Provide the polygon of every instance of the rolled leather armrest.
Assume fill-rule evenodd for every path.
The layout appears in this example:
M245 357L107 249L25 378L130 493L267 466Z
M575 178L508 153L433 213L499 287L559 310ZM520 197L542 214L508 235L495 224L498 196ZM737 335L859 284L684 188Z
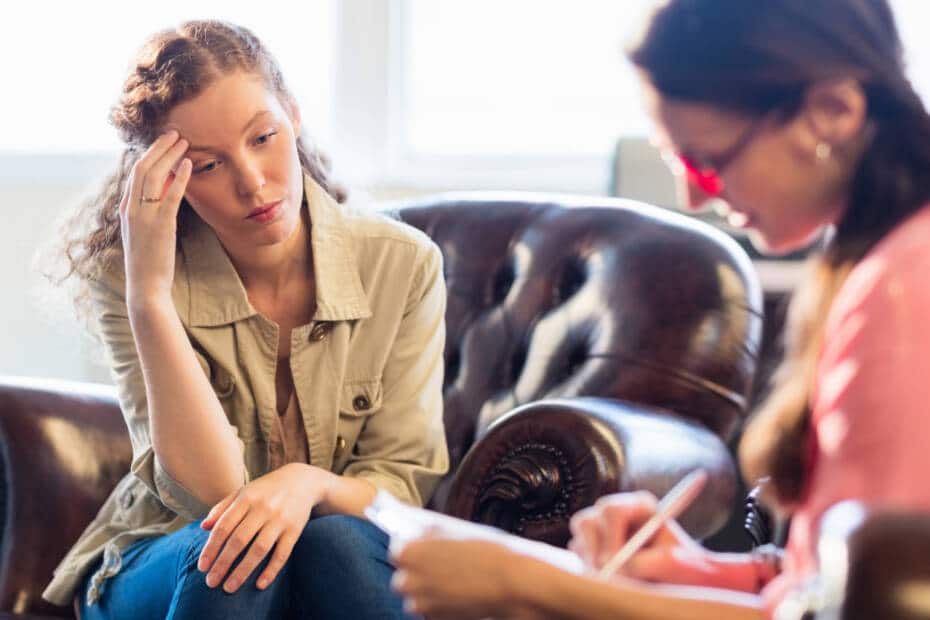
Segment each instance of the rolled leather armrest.
M0 609L24 613L71 616L71 609L53 607L40 598L42 590L52 577L52 571L94 516L114 486L130 468L131 446L113 388L93 384L8 377L0 377L0 490L2 533L0 540Z
M820 568L819 595L811 598L820 603L820 610L813 605L817 618L839 618L843 620L912 620L930 618L930 514L872 508L851 499L836 505L826 512L821 521L818 545L818 559Z
M706 488L679 520L686 530L698 539L712 534L725 523L737 489L737 474L729 452L719 437L698 423L678 417L667 411L622 401L600 398L570 398L538 401L518 408L495 422L467 454L456 473L444 509L447 514L501 528L518 535L564 547L570 538L568 523L573 513L594 503L602 495L624 491L647 490L660 497L685 475L700 467L710 475Z

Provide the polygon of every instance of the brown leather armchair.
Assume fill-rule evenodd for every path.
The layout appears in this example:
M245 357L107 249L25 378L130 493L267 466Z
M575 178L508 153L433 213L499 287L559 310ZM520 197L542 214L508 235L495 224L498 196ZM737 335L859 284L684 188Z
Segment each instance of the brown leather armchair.
M396 216L428 233L443 251L448 294L444 414L453 466L430 505L437 509L561 546L567 542L569 515L611 491L646 489L661 495L690 470L702 466L711 474L709 487L683 517L683 525L698 537L712 534L726 519L735 499L737 476L725 443L744 416L759 347L762 307L760 290L748 258L730 238L682 215L625 200L488 193L445 195L392 206ZM130 448L113 390L99 386L9 378L0 380L0 510L0 609L9 612L69 616L70 610L50 607L39 598L55 564L90 520L129 464Z
M930 513L871 507L859 501L848 500L839 503L828 510L821 519L817 548L819 572L790 593L776 611L775 620L925 620L930 617Z

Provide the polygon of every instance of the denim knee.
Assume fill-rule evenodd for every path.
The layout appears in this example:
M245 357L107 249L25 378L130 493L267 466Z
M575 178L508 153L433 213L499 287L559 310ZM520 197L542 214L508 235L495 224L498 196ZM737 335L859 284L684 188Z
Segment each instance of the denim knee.
M313 519L306 525L292 553L297 608L302 617L331 619L380 620L406 618L402 608L402 599L389 587L393 569L388 560L388 536L372 524L360 518L346 515L331 515Z
M266 567L271 555L265 557L249 575L235 593L226 593L220 584L212 588L206 585L206 574L197 568L199 556L210 535L197 524L190 525L178 542L177 557L179 573L178 585L166 617L172 620L223 618L259 618L263 619L282 618L290 604L290 584L289 565L285 566L267 588L258 589L254 583ZM247 546L233 562L223 579L233 572L248 551Z
M180 576L191 571L191 569L195 569L201 552L210 536L210 531L202 529L199 521L190 524L175 533L175 543L178 547L176 554L178 559L178 575Z
M305 527L294 549L295 561L300 564L308 563L318 568L325 565L337 566L344 570L350 570L354 566L364 569L373 560L380 563L386 563L388 538L383 532L366 520L348 515L330 515L312 519Z

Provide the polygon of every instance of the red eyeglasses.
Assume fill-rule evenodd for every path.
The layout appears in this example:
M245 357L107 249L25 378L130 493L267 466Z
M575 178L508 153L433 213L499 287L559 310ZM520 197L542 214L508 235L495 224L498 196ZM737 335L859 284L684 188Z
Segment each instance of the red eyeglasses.
M688 183L693 185L709 196L714 197L718 196L723 192L724 186L722 175L725 168L730 165L742 152L759 132L769 117L763 116L755 121L746 128L733 145L722 154L712 157L705 156L700 159L686 153L674 152L675 156L684 168Z

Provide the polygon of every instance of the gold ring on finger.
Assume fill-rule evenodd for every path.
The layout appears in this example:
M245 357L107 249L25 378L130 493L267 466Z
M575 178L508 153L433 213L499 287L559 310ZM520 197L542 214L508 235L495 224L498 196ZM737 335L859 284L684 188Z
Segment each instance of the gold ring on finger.
M161 198L157 198L142 196L140 199L140 203L144 204L145 203L157 203L161 201Z

